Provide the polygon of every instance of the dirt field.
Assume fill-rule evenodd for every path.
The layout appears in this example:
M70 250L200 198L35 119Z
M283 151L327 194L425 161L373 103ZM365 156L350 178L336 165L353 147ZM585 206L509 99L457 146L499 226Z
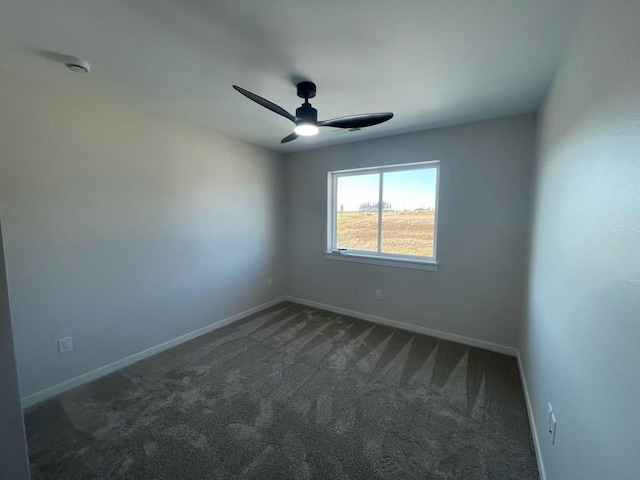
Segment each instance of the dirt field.
M382 252L387 253L430 256L433 254L434 212L423 211L413 212L404 212L383 212L382 219ZM338 229L338 248L344 248L354 250L377 251L377 212L338 212L337 217Z

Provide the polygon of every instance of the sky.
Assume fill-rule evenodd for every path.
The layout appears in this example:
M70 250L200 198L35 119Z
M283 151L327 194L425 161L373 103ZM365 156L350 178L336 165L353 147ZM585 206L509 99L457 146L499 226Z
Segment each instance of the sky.
M420 208L435 208L436 177L437 173L435 168L389 172L384 173L383 188L383 200L390 203L393 210L412 210ZM352 211L358 210L361 204L368 202L377 203L379 195L379 173L338 177L337 210Z

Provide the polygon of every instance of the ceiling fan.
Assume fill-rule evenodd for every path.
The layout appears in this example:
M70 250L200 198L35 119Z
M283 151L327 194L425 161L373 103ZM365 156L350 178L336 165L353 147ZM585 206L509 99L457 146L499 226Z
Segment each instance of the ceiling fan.
M264 107L290 120L296 125L293 133L282 139L280 143L287 143L301 136L309 136L316 135L319 131L318 127L328 127L357 130L362 128L379 124L389 120L394 116L391 112L352 115L328 120L318 121L317 110L307 101L316 96L316 86L313 82L303 81L297 84L297 96L304 99L304 103L296 111L295 116L276 104L234 84L234 89L243 95Z

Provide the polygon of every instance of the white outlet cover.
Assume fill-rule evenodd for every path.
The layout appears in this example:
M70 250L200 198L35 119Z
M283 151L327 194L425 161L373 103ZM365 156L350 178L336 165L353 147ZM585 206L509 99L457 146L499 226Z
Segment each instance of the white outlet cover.
M60 338L58 341L58 349L60 354L69 352L73 350L73 344L72 337L63 337L65 338Z

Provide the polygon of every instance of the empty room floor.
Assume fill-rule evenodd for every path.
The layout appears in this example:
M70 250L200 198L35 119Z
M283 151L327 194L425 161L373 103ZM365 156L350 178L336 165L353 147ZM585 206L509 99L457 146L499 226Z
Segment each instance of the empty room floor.
M283 303L61 395L30 409L25 415L32 473L34 479L231 479L538 479L538 473L530 438L530 429L516 360L508 356L291 303Z

